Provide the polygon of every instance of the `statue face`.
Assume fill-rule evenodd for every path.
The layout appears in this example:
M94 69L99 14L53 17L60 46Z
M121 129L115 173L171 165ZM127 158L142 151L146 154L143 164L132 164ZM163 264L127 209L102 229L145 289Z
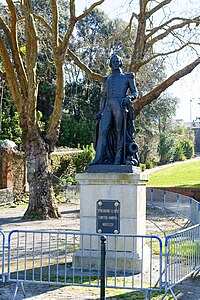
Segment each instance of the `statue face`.
M115 70L117 70L121 67L122 63L121 58L119 56L115 55L111 58L110 64L111 68Z

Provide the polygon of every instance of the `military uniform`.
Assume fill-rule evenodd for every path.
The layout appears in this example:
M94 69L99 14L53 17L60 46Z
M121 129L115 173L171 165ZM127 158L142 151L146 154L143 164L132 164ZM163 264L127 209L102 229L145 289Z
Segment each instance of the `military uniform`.
M134 73L122 73L121 69L116 70L118 71L114 71L105 79L104 88L104 92L101 110L102 116L99 125L99 129L97 145L96 150L96 156L93 162L94 164L103 163L106 147L108 144L107 138L111 127L114 127L116 131L116 149L114 149L115 157L112 163L116 164L120 164L122 160L123 140L123 124L124 116L123 114L124 104L137 97L137 91L134 80ZM131 91L129 95L127 95L127 90Z

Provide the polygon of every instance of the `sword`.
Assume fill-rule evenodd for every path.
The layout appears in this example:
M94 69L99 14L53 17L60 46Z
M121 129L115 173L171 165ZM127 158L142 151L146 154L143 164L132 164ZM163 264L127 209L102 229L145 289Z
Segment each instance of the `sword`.
M124 124L124 128L123 143L124 148L123 151L123 161L126 166L126 126L127 116L128 110L126 105L125 104L123 111Z

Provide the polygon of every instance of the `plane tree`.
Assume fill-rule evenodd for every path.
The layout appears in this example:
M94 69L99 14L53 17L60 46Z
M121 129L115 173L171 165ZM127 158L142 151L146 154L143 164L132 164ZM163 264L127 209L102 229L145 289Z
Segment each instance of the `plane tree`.
M161 60L164 62L169 56L180 55L181 52L186 51L190 54L191 60L178 70L172 73L161 82L159 81L152 89L141 95L134 103L135 115L139 114L143 107L149 104L154 100L159 97L160 94L178 80L190 73L200 64L199 49L200 44L199 39L199 29L200 19L199 12L192 9L192 3L190 4L191 8L191 12L187 11L181 11L181 7L184 7L182 0L175 1L171 0L153 1L155 0L140 0L136 1L127 1L127 3L137 3L137 12L133 11L129 22L126 27L121 33L121 38L129 39L132 43L132 51L129 63L128 70L134 72L136 76L136 81L141 75L141 73L147 73L148 66L157 60ZM77 65L85 71L89 77L89 78L99 80L99 75L95 74L72 53L69 53L74 59ZM111 37L105 42L105 47L114 40L120 38L120 33ZM179 12L174 12L173 7L175 5L179 6ZM134 28L135 33L132 37L131 33ZM180 63L180 57L176 58Z
M76 15L75 0L71 0L66 4L69 16L67 21L66 28L59 29L59 8L58 1L54 0L49 1L51 17L35 13L32 5L32 1L28 0L18 1L6 0L7 6L1 6L2 13L0 19L0 56L2 66L0 76L4 77L7 83L15 106L18 112L20 124L22 131L23 148L27 163L27 178L29 185L29 204L24 216L24 218L36 218L45 219L51 217L58 218L60 215L55 201L48 161L48 154L52 152L58 138L64 97L65 83L64 76L65 74L64 69L66 53L69 51L68 45L76 24L88 14L97 6L104 2L104 0L95 1L81 15ZM51 52L51 58L55 68L55 98L47 129L44 133L40 128L37 116L37 104L39 80L37 74L38 60L38 56L44 40L44 33L48 39L48 51ZM19 51L24 45L25 52ZM45 30L40 35L42 26Z

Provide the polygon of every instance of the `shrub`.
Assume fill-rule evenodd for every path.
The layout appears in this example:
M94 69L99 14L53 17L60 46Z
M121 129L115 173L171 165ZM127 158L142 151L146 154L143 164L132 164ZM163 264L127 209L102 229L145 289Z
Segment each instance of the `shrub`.
M90 162L94 159L95 154L95 150L94 149L93 144L89 145L91 146L87 145L82 147L83 151L83 152L75 154L74 159L74 163L76 170L76 172L85 172L88 164Z
M162 165L173 161L174 159L174 155L176 148L175 140L168 134L163 133L160 138L160 143L158 149L158 150L160 157L160 164Z
M178 143L175 150L174 157L174 161L182 161L186 159L185 155L184 154L184 150L181 143Z
M16 113L15 111L13 116L8 115L6 118L5 113L3 113L2 118L1 138L1 140L5 140L6 139L14 141L18 146L22 143L21 142L22 131L19 125L19 119L17 111Z
M194 144L188 139L183 139L185 140L181 141L181 146L182 146L185 157L188 159L192 158L194 155Z
M154 165L153 166L153 162L146 162L146 169L152 169Z
M142 172L146 170L146 164L140 163L140 169Z
M93 160L95 152L93 146L93 144L89 145L87 145L82 147L83 152L77 152L79 153L74 152L73 154L53 155L52 156L52 170L54 177L57 177L57 182L60 178L63 183L63 185L68 184L77 184L75 177L76 173L86 171L89 162Z
M93 143L94 138L95 128L95 124L94 120L87 119L86 117L82 117L81 119L77 120L72 116L65 113L63 113L59 138L57 144L59 146L65 146L75 148L77 147L77 140L80 145L85 145Z

